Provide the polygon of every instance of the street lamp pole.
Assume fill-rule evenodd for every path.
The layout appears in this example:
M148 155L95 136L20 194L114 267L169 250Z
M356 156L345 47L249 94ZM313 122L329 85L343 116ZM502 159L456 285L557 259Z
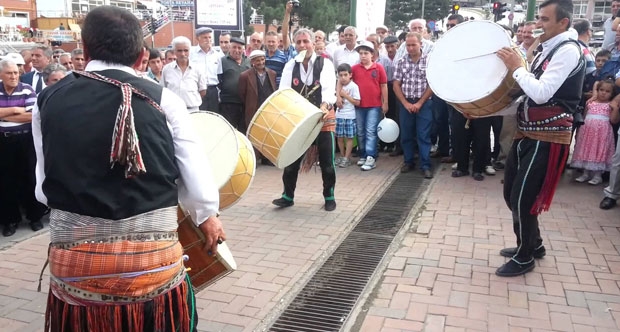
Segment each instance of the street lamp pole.
M424 18L425 4L425 0L422 0L422 4L421 15L422 20Z

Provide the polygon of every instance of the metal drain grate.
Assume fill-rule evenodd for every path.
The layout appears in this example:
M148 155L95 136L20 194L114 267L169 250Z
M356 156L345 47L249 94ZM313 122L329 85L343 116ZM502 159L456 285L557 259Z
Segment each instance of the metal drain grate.
M273 324L269 331L280 332L316 332L339 331L347 319L350 313L385 254L393 239L399 231L422 191L428 184L421 175L413 173L399 174L387 190L319 269Z

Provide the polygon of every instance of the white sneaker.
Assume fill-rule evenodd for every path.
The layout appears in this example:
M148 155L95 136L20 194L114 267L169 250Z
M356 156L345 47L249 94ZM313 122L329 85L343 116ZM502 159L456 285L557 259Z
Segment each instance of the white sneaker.
M602 183L602 177L597 175L595 175L588 183L592 185L597 185Z
M458 167L458 163L454 163L451 167L452 170L456 170Z
M361 166L361 170L366 171L374 169L376 166L375 162L375 158L374 158L370 156L368 157L367 157L365 162L364 165Z
M491 176L496 174L496 171L493 166L488 165L488 166L485 167L485 172L487 175L491 175Z
M343 157L337 157L335 160L335 164L338 165L342 163L343 159L346 159Z
M582 183L588 181L590 178L589 172L584 171L584 173L580 176L575 179L576 182Z
M360 158L357 163L357 166L363 166L366 162L366 158Z
M437 145L432 145L431 148L430 152L433 153L437 151L438 147Z

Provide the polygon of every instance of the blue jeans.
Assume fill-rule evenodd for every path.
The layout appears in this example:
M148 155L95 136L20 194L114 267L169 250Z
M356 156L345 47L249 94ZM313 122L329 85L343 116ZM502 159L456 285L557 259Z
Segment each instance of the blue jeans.
M356 107L356 118L358 142L358 154L360 158L365 158L369 156L376 158L377 156L377 130L378 124L382 117L382 112L380 107L376 107L366 108Z
M417 140L419 150L420 164L422 170L431 170L430 152L431 146L431 129L433 121L433 101L429 99L423 105L418 113L411 113L400 103L400 119L401 141L401 146L403 150L405 164L414 165L414 140ZM414 99L406 99L413 104Z

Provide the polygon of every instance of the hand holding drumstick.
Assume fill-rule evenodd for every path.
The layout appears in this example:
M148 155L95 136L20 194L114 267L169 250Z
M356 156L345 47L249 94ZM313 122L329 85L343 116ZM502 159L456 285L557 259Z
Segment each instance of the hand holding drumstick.
M497 55L504 63L509 70L513 71L523 66L522 57L518 54L511 48L505 47L497 51Z

